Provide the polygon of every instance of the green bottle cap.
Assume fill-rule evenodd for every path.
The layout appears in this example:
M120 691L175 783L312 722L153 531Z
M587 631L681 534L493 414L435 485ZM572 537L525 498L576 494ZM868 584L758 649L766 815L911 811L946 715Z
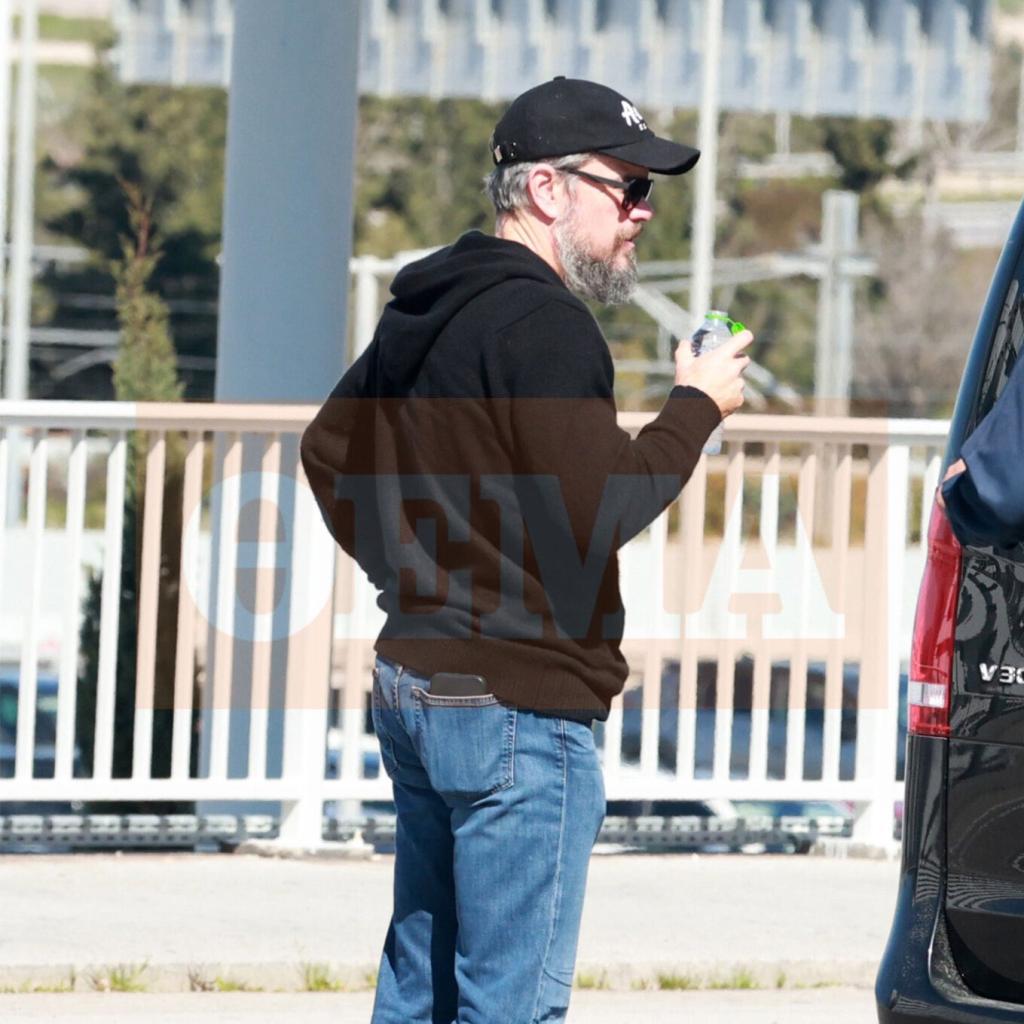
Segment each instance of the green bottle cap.
M716 310L708 310L705 315L706 320L725 322L729 327L730 332L735 335L748 329L743 323L734 320L730 318L727 312Z

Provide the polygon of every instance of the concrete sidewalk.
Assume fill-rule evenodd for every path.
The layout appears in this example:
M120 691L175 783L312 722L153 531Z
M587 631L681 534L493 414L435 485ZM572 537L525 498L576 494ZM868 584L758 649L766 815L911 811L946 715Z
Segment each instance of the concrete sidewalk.
M357 990L371 985L390 913L393 858L385 855L368 861L288 860L236 854L81 854L0 857L0 989L67 985L73 971L77 990L119 988L132 979L150 991L177 991L243 984L267 990L304 990L324 982ZM895 862L794 856L634 855L593 858L579 949L578 982L581 987L626 990L676 987L793 988L824 983L870 988L889 929L899 868Z
M112 1019L121 1024L344 1024L365 1024L370 1018L373 1000L371 993L335 995L301 993L288 995L231 993L221 995L180 993L132 995L0 995L0 1020L40 1024L105 1024ZM795 1024L870 1024L877 1020L872 994L868 990L827 988L818 990L737 992L573 992L567 1024Z

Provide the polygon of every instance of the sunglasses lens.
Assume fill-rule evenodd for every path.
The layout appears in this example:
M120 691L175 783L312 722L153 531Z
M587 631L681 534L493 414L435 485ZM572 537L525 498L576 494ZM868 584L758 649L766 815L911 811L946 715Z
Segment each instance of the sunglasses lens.
M625 200L628 208L631 208L648 199L652 191L654 182L649 178L634 178L629 180L629 186L625 194Z

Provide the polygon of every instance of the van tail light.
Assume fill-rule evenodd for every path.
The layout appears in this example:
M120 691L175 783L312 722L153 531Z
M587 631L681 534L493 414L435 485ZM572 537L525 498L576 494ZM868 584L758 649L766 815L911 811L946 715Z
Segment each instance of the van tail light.
M935 502L929 522L927 557L916 608L912 642L908 691L908 731L913 734L945 737L949 735L950 696L953 664L955 630L962 550L943 509Z

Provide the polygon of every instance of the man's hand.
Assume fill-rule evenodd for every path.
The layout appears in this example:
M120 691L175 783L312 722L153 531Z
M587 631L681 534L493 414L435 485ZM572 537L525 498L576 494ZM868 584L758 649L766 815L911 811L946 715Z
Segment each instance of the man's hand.
M709 396L718 406L723 418L731 414L743 404L743 371L750 362L750 358L742 352L754 340L751 331L742 331L717 348L702 354L698 357L693 356L689 339L683 339L677 347L675 358L676 369L675 384L697 388Z
M963 473L967 468L963 458L957 460L949 466L942 482L943 484L948 480ZM941 484L936 493L936 500L940 508L945 509L946 505L941 486Z

